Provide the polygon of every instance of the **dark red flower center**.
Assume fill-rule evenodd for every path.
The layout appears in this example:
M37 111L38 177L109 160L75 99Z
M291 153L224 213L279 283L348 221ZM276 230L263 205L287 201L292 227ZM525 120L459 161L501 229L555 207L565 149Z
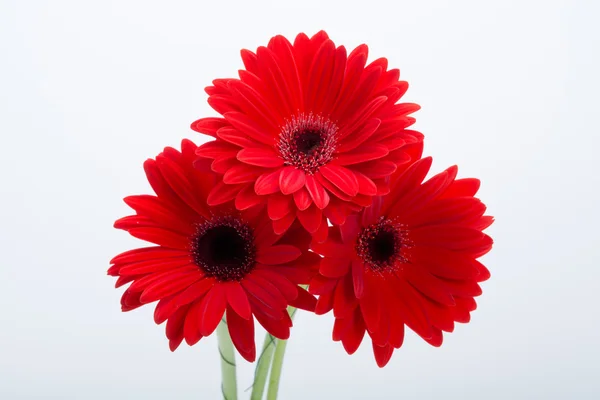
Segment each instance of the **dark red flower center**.
M197 266L209 277L213 277L220 281L239 281L255 267L255 247L251 228L239 219L231 216L225 217L215 217L198 225L196 232L191 241L192 255Z
M283 126L279 137L279 141L277 145L278 150L286 165L294 166L310 174L314 173L322 166L328 163L332 159L337 143L336 137L338 129L336 125L328 119L312 114L301 114L298 116L294 117Z
M381 272L395 270L396 266L399 262L406 262L406 258L403 255L403 251L408 245L408 241L407 232L402 225L384 217L381 217L380 221L365 228L361 232L358 237L356 248L357 253L367 266L374 272Z

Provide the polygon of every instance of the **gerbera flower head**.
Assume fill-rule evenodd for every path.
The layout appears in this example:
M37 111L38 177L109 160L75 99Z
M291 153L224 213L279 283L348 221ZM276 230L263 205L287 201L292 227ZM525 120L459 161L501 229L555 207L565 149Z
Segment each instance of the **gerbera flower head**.
M125 252L112 259L109 275L118 276L116 287L131 283L123 294L121 301L123 312L157 301L154 317L157 324L166 323L166 334L172 352L185 340L190 346L212 334L224 315L233 343L244 358L252 362L256 355L254 339L254 318L274 337L287 340L292 322L285 308L289 305L313 311L316 300L298 285L308 283L319 260L318 256L306 251L311 237L297 224L291 227L284 236L275 235L269 220L260 209L240 211L230 204L222 204L216 207L207 206L206 199L215 182L216 175L194 169L193 163L197 146L184 139L180 151L168 147L154 159L146 160L144 167L148 179L156 194L126 197L125 201L137 214L116 220L115 227L129 232L132 236L150 242L155 245Z
M442 332L453 332L455 322L467 323L470 319L470 312L476 309L475 297L481 294L479 283L489 278L489 271L476 259L491 250L493 240L482 231L493 222L493 218L485 215L486 206L474 196L480 187L477 179L456 179L457 167L452 167L422 183L430 168L432 158L425 158L416 162L402 174L393 177L391 192L383 198L379 197L359 214L348 217L343 225L331 227L326 242L312 244L313 250L322 255L318 275L311 281L309 292L319 295L315 313L324 314L333 309L334 316L333 339L342 343L349 355L357 350L366 332L370 335L377 364L381 367L386 365L394 350L402 346L406 325L433 346L441 346L443 338Z
M266 47L259 47L256 52L242 50L241 54L245 69L239 71L239 78L217 79L206 90L209 96L208 102L223 117L200 119L192 124L192 129L216 139L198 147L199 168L210 168L222 177L208 196L208 204L216 205L233 200L238 209L243 210L258 205L266 205L276 233L283 233L297 218L308 232L323 240L328 231L326 217L334 224L342 224L347 216L371 204L373 197L386 194L389 190L389 176L421 156L423 135L409 128L416 120L408 115L420 109L418 105L410 103L397 103L408 89L408 83L399 79L399 69L389 69L386 58L380 58L367 65L368 49L366 45L359 46L348 54L343 46L336 47L323 30L310 38L300 33L292 44L282 36L273 37Z

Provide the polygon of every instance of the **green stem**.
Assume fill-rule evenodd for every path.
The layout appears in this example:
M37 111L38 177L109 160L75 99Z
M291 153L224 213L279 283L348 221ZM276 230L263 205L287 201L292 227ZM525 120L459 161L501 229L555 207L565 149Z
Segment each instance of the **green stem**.
M270 373L269 386L267 394L267 400L276 400L277 398L282 369L285 352L288 340L278 340L275 351ZM288 307L288 312L293 320L296 310L296 309L292 307Z
M274 356L269 382L269 386L267 394L267 400L276 400L278 392L279 386L279 382L281 377L281 373L285 351L287 343L287 340L278 340Z
M222 320L217 328L218 348L221 360L222 385L221 387L224 400L237 400L236 366L235 361L235 357L233 344L231 340L226 322Z
M275 348L276 340L273 336L268 333L265 336L263 347L256 366L254 382L252 386L251 400L262 400L266 381Z

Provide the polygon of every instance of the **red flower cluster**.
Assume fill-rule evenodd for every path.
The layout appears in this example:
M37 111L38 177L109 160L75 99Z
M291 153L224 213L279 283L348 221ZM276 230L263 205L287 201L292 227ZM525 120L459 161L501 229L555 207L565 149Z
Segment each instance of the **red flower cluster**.
M486 268L475 259L490 251L493 240L481 232L493 222L476 196L480 181L473 179L456 179L457 167L452 167L423 183L432 159L422 158L423 135L407 128L416 121L408 115L420 108L415 104L398 102L408 88L396 69L389 69L385 57L367 64L368 47L362 44L348 54L343 46L336 47L323 31L310 38L300 33L292 43L280 35L255 52L241 51L245 69L239 72L239 79L216 79L207 90L209 104L223 117L199 119L191 128L215 138L199 147L184 139L180 151L169 148L143 165L155 195L130 196L124 200L137 214L118 220L114 226L156 246L127 251L112 259L109 274L118 277L117 287L131 282L121 300L123 312L156 301L155 322L164 323L171 350L175 350L184 339L190 346L212 333L224 316L232 339L239 353L249 361L255 360L254 319L276 338L288 339L292 323L285 307L292 306L321 314L334 310L333 340L340 341L350 355L359 347L366 331L371 339L377 364L382 368L403 341L406 326L436 347L442 344L442 332L452 332L455 322L468 322L481 290L478 283L490 277ZM310 284L308 292L300 286Z

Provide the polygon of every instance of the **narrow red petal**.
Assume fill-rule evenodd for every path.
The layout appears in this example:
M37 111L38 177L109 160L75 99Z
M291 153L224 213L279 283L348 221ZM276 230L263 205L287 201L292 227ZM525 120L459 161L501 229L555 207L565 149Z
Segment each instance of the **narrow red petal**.
M247 164L254 165L267 168L272 168L279 167L283 165L283 160L275 154L275 152L270 149L264 148L246 148L241 150L237 154L237 159L242 162Z
M269 265L274 265L283 264L297 259L302 253L297 247L290 245L276 245L271 247L263 248L259 248L256 255L256 259L258 263Z
M202 336L206 337L212 334L221 320L225 311L227 303L225 295L225 290L222 285L216 284L205 296L202 300L199 310L200 317L199 330Z
M254 187L256 194L261 195L266 195L274 193L279 192L279 176L281 172L280 170L276 170L276 171L264 174L259 177L256 181Z
M290 306L311 312L315 311L317 301L315 297L301 287L297 287L298 295L296 298L289 301Z
M352 275L354 291L356 298L361 299L364 295L364 265L362 261L356 259L352 261Z
M227 125L227 121L222 118L203 118L196 121L191 124L191 129L200 133L206 134L215 137L218 130L223 127Z
M227 325L230 336L234 345L242 357L250 362L254 362L256 358L256 350L254 338L254 322L253 318L241 318L236 311L233 310L231 306L227 308L226 317Z
M349 270L351 262L347 259L333 258L326 257L321 260L319 271L323 276L331 278L336 278L344 276Z
M304 228L310 233L315 233L319 228L322 223L322 211L314 205L312 205L307 209L303 211L299 210L296 215L297 215L298 219Z
M313 200L316 206L320 209L325 209L329 203L330 199L329 195L321 184L317 181L313 175L307 175L306 178L306 188L308 192Z
M259 204L263 201L262 197L256 194L253 184L247 184L244 188L240 190L235 199L235 205L236 209L241 210L245 210L250 208Z
M329 164L321 167L319 171L320 171L322 175L343 192L350 196L355 196L358 192L358 180L352 171L344 167Z
M211 191L207 198L208 205L213 206L220 205L235 199L240 190L245 186L241 185L228 185L223 182L219 182Z
M279 178L279 183L282 194L292 194L296 192L302 188L305 184L306 179L306 175L303 171L296 168L296 167L289 166L282 169Z
M373 350L374 354L378 367L382 368L385 367L391 358L394 349L390 344L381 347L373 343Z
M292 197L282 194L275 193L268 197L267 208L268 214L270 219L275 220L281 219L293 211L292 206Z
M246 293L242 287L239 282L230 282L225 285L226 287L226 293L227 301L230 307L242 318L247 320L252 317L250 304L247 297Z
M379 159L384 157L389 154L389 150L386 146L379 144L367 144L369 145L364 145L357 149L350 152L342 153L335 159L335 163L342 166L356 164Z
M301 188L301 189L295 192L293 196L295 204L296 204L297 208L301 210L305 210L312 204L312 200L306 188Z

